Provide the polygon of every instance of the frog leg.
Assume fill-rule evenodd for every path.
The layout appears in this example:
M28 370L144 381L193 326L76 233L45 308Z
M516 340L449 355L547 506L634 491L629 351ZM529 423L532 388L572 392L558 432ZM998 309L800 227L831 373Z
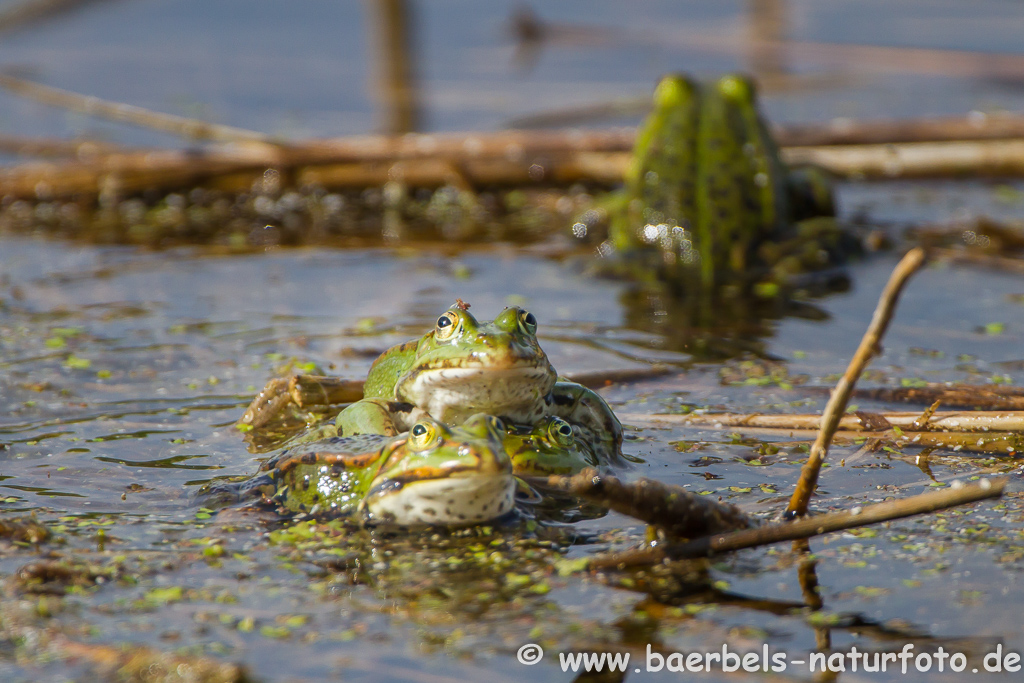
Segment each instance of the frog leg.
M570 381L557 381L552 392L551 414L566 420L578 430L586 443L590 444L601 463L616 463L620 457L623 434L621 425L608 405L600 395L585 386Z
M330 405L358 401L363 397L363 382L358 380L348 380L336 377L299 374L286 378L275 378L270 380L263 389L252 401L239 422L256 428L264 426L276 416L291 402L300 407Z
M382 434L388 436L393 436L408 430L419 418L426 416L426 412L408 403L378 398L366 398L349 405L336 418L335 423L338 436L349 436L359 434Z

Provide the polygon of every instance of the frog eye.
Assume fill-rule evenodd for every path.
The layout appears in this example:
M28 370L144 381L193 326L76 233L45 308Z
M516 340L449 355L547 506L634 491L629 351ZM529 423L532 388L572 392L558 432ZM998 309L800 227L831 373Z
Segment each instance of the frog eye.
M415 448L423 448L429 446L436 438L436 431L432 425L428 423L421 422L414 424L410 431L410 444Z
M537 319L532 313L525 311L521 311L519 317L522 325L528 333L533 334L537 331Z
M563 420L557 418L552 421L549 427L549 433L552 439L558 444L564 446L572 445L574 433L571 425Z
M435 337L441 340L447 339L451 337L458 325L458 317L454 312L450 311L439 317L436 323Z

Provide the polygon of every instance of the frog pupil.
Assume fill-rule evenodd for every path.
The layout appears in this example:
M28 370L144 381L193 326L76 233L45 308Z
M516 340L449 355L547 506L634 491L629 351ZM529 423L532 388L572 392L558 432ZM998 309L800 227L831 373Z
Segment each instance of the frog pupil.
M417 437L421 436L427 432L427 430L425 426L421 424L418 424L413 427L411 431L412 435Z
M558 431L560 435L568 437L572 435L572 428L568 424L564 424L559 426Z
M452 322L450 318L446 316L441 316L437 321L437 328L442 329L451 326Z
M524 319L525 324L529 326L537 326L537 321L535 317L532 313L526 312Z

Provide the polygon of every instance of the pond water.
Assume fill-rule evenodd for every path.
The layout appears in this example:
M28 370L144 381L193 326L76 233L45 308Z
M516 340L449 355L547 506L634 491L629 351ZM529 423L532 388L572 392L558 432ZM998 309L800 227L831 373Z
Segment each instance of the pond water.
M453 537L336 535L337 527L282 529L253 514L218 515L195 499L203 484L254 473L265 454L251 452L234 424L255 392L286 363L312 363L331 374L361 379L378 351L424 332L458 296L484 319L515 303L537 315L542 345L560 372L670 364L669 375L601 390L617 414L640 416L692 406L732 411L815 412L856 346L897 255L882 253L850 266L851 289L813 302L825 315L770 321L759 348L762 358L780 358L775 382L756 376L752 354L720 364L694 359L655 324L637 324L621 282L595 278L535 250L510 245L281 250L229 255L194 247L156 251L0 234L0 519L32 514L57 536L49 543L0 545L0 571L8 590L0 605L0 680L20 681L102 680L125 644L243 664L257 681L384 680L569 680L555 653L568 651L629 652L629 680L677 680L679 673L643 671L648 643L663 653L714 650L783 652L791 663L781 680L826 680L799 663L817 648L962 652L979 670L986 653L1024 651L1019 624L1024 517L1018 459L935 452L923 460L916 449L863 453L854 445L833 448L815 507L847 508L993 473L1010 473L1014 489L1001 501L811 541L821 608L806 609L806 565L783 544L716 559L672 580L575 572L572 560L641 540L643 526L616 513L544 532L489 527ZM10 34L0 48L0 63L26 65L42 81L95 95L288 135L362 133L374 125L362 4L336 3L206 3L149 1L98 3ZM528 69L513 62L515 46L500 33L515 6L441 1L417 4L425 128L496 128L513 117L646 93L658 73L681 67L706 73L738 67L742 55L691 48L671 35L736 34L747 18L742 4L645 2L640 13L614 3L553 3L539 12L565 28ZM932 265L913 278L864 387L923 381L1024 382L1024 281L1019 276L962 266ZM628 480L645 475L714 495L765 516L785 505L805 452L781 436L777 454L756 437L627 419ZM1018 49L1023 10L1013 3L789 3L792 37L995 51ZM775 118L809 120L839 115L906 116L1024 105L1020 87L995 79L861 72L836 88L768 91L766 107ZM906 226L982 214L1010 220L1024 215L1024 185L966 182L849 184L839 187L840 210L897 234ZM5 129L28 135L100 134L128 144L165 143L164 139L60 114L2 96ZM60 597L24 591L26 566L60 557L89 579ZM526 642L545 647L544 663L526 668L515 655ZM910 669L906 681L961 680L956 673ZM838 680L890 680L884 673L850 672ZM736 680L717 669L699 680ZM859 400L861 409L900 408Z

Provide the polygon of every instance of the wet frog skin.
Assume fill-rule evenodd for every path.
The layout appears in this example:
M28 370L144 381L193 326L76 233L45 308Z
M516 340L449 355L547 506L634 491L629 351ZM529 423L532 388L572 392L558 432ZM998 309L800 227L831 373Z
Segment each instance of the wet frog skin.
M843 235L829 216L834 214L831 192L824 177L809 170L795 172L786 167L758 111L754 84L744 76L730 75L711 83L699 83L679 74L663 77L655 92L653 112L640 128L624 191L612 201L608 244L626 264L619 268L634 279L671 283L684 292L709 292L724 285L774 282L840 262L845 250L853 249L853 241Z
M455 428L428 418L416 422L408 433L395 437L376 435L336 437L290 449L264 464L249 490L257 490L287 513L327 517L354 516L367 523L385 523L405 526L426 524L465 525L480 523L503 516L513 508L515 488L511 462L504 448L505 426L497 418L477 414Z

